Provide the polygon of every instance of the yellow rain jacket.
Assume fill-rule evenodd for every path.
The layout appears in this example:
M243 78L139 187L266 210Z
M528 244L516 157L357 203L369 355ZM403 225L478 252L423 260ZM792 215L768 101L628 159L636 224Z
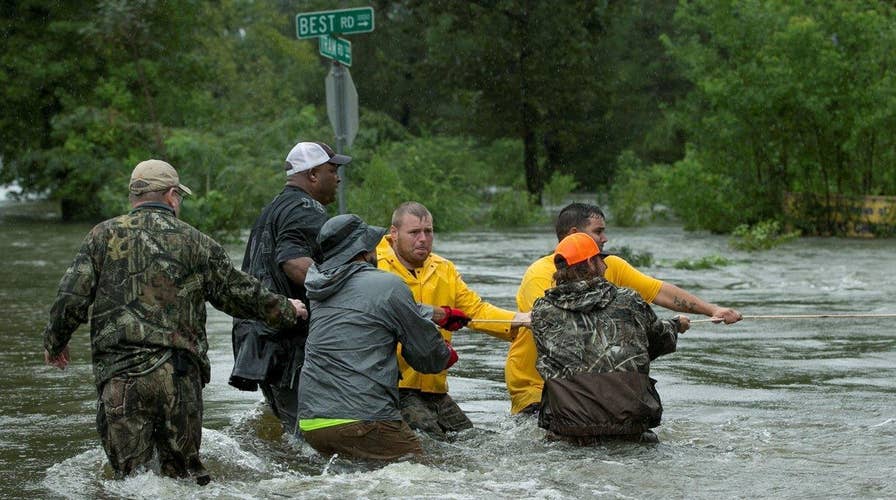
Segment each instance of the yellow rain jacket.
M404 280L418 303L436 306L448 306L462 310L468 316L475 319L494 319L507 320L507 323L486 323L474 328L504 340L511 340L510 320L515 316L515 312L499 308L483 301L474 291L468 288L452 262L442 257L432 253L414 273L409 272L399 260L392 249L388 234L377 247L378 268L397 275ZM437 374L420 374L410 367L401 355L401 344L398 348L398 359L401 376L399 388L417 389L425 392L443 394L448 393L447 378L447 370ZM452 337L452 332L440 328L441 335L450 342Z
M537 352L531 330L521 327L518 334L510 346L505 366L505 382L512 402L511 413L515 414L532 404L541 402L542 390L544 382L536 368ZM517 305L520 312L527 312L531 311L535 301L543 296L546 290L553 286L553 274L557 271L553 261L554 255L550 254L534 262L525 273L517 293ZM604 278L615 285L634 289L649 303L653 301L662 286L663 282L640 272L623 259L615 256L609 256L604 259L607 268Z

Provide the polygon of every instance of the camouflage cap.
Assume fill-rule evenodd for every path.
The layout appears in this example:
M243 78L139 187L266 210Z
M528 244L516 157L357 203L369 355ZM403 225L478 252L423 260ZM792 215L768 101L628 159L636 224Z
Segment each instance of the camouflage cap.
M129 190L131 194L138 195L155 191L162 191L174 187L178 188L181 192L187 195L191 195L192 191L187 187L180 183L178 174L174 167L165 161L153 159L149 159L138 164L134 169L131 176L129 186Z

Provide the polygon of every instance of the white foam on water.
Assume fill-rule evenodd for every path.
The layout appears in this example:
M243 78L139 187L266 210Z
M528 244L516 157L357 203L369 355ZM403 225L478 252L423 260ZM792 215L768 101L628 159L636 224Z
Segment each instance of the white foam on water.
M256 472L263 473L271 472L271 462L241 448L240 444L233 438L219 431L204 428L202 432L203 439L201 453L204 460L213 461L241 469L249 469Z

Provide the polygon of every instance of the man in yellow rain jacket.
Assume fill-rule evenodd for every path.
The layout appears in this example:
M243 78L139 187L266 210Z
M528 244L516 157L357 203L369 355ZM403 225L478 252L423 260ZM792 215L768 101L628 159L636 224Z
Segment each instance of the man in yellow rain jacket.
M619 256L608 256L604 260L607 267L604 278L617 286L631 288L638 292L644 300L678 312L704 314L727 324L735 323L743 318L738 311L710 303L674 285L643 274ZM505 380L511 400L511 413L537 414L540 406L544 381L536 369L536 345L530 330L522 329L514 339L509 350L505 366ZM580 232L587 234L602 248L608 240L605 234L605 218L601 209L593 204L573 203L564 208L558 216L555 229L559 241L569 234ZM535 301L543 296L546 290L553 286L553 275L556 270L552 254L535 261L525 272L517 294L517 304L520 311L531 311Z
M529 323L530 315L502 309L483 301L476 293L467 286L451 261L432 253L433 234L433 219L431 213L419 202L405 202L394 211L389 232L377 248L378 267L401 277L409 287L416 301L421 304L433 306L433 321L439 325L442 336L450 343L452 336L451 330L456 330L470 320L474 329L508 341L512 339L517 327ZM403 419L413 428L422 430L437 438L444 438L446 432L456 432L473 427L470 420L448 394L447 370L436 374L422 374L410 367L401 355L401 346L398 347L401 376L399 382L400 404ZM484 322L477 324L477 320L501 320L494 322Z

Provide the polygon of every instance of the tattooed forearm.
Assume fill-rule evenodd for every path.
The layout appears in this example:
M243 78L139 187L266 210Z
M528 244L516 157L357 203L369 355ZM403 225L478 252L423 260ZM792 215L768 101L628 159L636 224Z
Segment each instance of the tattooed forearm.
M679 312L695 313L699 312L696 307L696 302L692 301L688 301L684 298L677 296L672 297L673 309Z

